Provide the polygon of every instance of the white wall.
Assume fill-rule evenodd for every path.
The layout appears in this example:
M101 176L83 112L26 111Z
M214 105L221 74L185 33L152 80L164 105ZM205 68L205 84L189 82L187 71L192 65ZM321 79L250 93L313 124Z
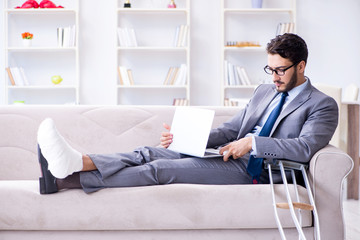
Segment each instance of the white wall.
M360 88L360 79L358 71L360 51L360 1L356 0L297 0L297 33L307 41L309 50L309 58L307 74L313 82L325 83L340 86L345 86L354 81ZM115 80L117 76L116 69L116 27L116 0L99 1L95 0L80 0L80 74L81 78L80 99L80 104L116 104ZM220 0L191 0L191 105L220 105L220 85L221 75L219 66L221 62L220 41L221 34L220 17ZM3 47L0 47L0 68L2 72L0 76L0 104L4 104L4 80L4 54ZM3 33L3 5L1 5L0 33ZM0 36L0 46L4 46L4 34ZM61 4L61 0L53 0L57 4Z
M356 0L345 0L341 1L335 0L323 0L319 1L307 0L298 0L298 32L307 42L309 50L309 59L307 71L307 75L314 81L343 87L352 82L360 86L360 76L358 72L360 60L360 13L360 1Z
M116 80L118 76L116 71L117 63L117 54L116 50L117 44L117 34L116 36L117 22L116 11L117 5L115 0L107 0L105 4L99 4L99 1L91 0L80 0L80 29L79 33L80 71L80 104L116 104Z

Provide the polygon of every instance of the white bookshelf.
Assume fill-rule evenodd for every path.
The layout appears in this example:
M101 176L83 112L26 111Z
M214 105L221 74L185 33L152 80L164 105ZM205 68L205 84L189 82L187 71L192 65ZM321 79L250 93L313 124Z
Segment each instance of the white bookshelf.
M134 29L138 46L133 46L129 47L121 45L119 39L117 39L117 67L122 66L131 70L133 77L133 85L127 85L121 84L118 73L116 83L117 87L117 104L122 105L172 105L175 99L186 99L190 102L190 0L176 0L177 8L167 8L169 1L160 0L154 1L145 0L131 1L131 8L123 8L125 0L118 0L117 17L117 27L116 32L120 28ZM186 80L185 84L175 85L163 85L170 67L180 67L181 63L186 65ZM181 25L188 25L188 32L183 46L176 46L175 41L176 28Z
M263 1L263 8L252 8L250 0L225 0L221 2L222 35L221 60L222 77L221 90L221 97L223 105L225 105L225 99L234 99L240 102L246 102L251 97L254 90L259 84L264 83L271 82L271 77L264 72L263 68L267 63L266 45L270 40L276 36L277 27L279 23L286 23L290 22L294 23L294 32L296 32L296 0L285 0ZM245 85L231 80L229 84L225 60L236 66L243 67L246 71L250 81L250 85ZM228 42L249 42L257 46L241 46L243 47L228 46Z
M15 9L16 6L20 6L25 2L18 0L4 0L4 21L5 63L5 67L16 68L23 68L30 85L22 86L17 84L13 86L6 71L4 71L5 77L5 104L11 104L17 101L22 101L26 104L79 104L79 51L78 47L79 17L79 0L64 0L54 3L65 7L51 9L47 8L27 9ZM70 26L75 26L75 39L74 46L68 47L58 46L57 28L65 28ZM21 33L29 32L34 34L31 47L23 47ZM51 77L55 75L60 75L63 80L59 85L52 84Z

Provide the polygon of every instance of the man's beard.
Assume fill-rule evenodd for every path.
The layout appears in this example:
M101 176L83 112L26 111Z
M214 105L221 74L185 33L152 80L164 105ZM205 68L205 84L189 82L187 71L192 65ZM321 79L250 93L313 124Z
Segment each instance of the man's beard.
M294 88L296 86L297 82L297 71L296 68L289 82L286 86L284 90L279 90L278 88L278 92L288 92Z

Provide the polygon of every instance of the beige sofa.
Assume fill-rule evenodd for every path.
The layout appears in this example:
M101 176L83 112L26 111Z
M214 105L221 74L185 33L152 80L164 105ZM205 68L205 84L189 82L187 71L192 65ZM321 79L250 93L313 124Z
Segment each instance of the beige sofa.
M38 181L40 170L38 165L36 147L36 134L39 123L46 117L53 118L59 130L74 148L84 153L108 153L131 150L139 145L158 146L163 122L171 123L174 107L145 106L2 106L0 110L0 202L0 239L171 239L280 239L274 216L269 185L229 185L225 186L181 184L145 187L106 189L87 195L81 190L70 190L48 195L40 195ZM342 211L342 182L352 168L352 160L340 150L330 145L315 154L311 161L309 175L311 180L320 219L322 239L345 239ZM278 211L288 239L299 239L287 209ZM216 112L214 126L218 126L237 112L238 108L212 107ZM308 212L302 210L302 223L307 239L313 239L312 215ZM276 185L276 191L278 202L285 202L283 185ZM304 189L299 187L300 195L304 202L308 202Z

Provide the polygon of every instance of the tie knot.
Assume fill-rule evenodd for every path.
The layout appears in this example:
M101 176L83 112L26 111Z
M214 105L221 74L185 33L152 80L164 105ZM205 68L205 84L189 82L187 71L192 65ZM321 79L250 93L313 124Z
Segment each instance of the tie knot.
M287 97L288 96L288 92L282 92L282 97Z

